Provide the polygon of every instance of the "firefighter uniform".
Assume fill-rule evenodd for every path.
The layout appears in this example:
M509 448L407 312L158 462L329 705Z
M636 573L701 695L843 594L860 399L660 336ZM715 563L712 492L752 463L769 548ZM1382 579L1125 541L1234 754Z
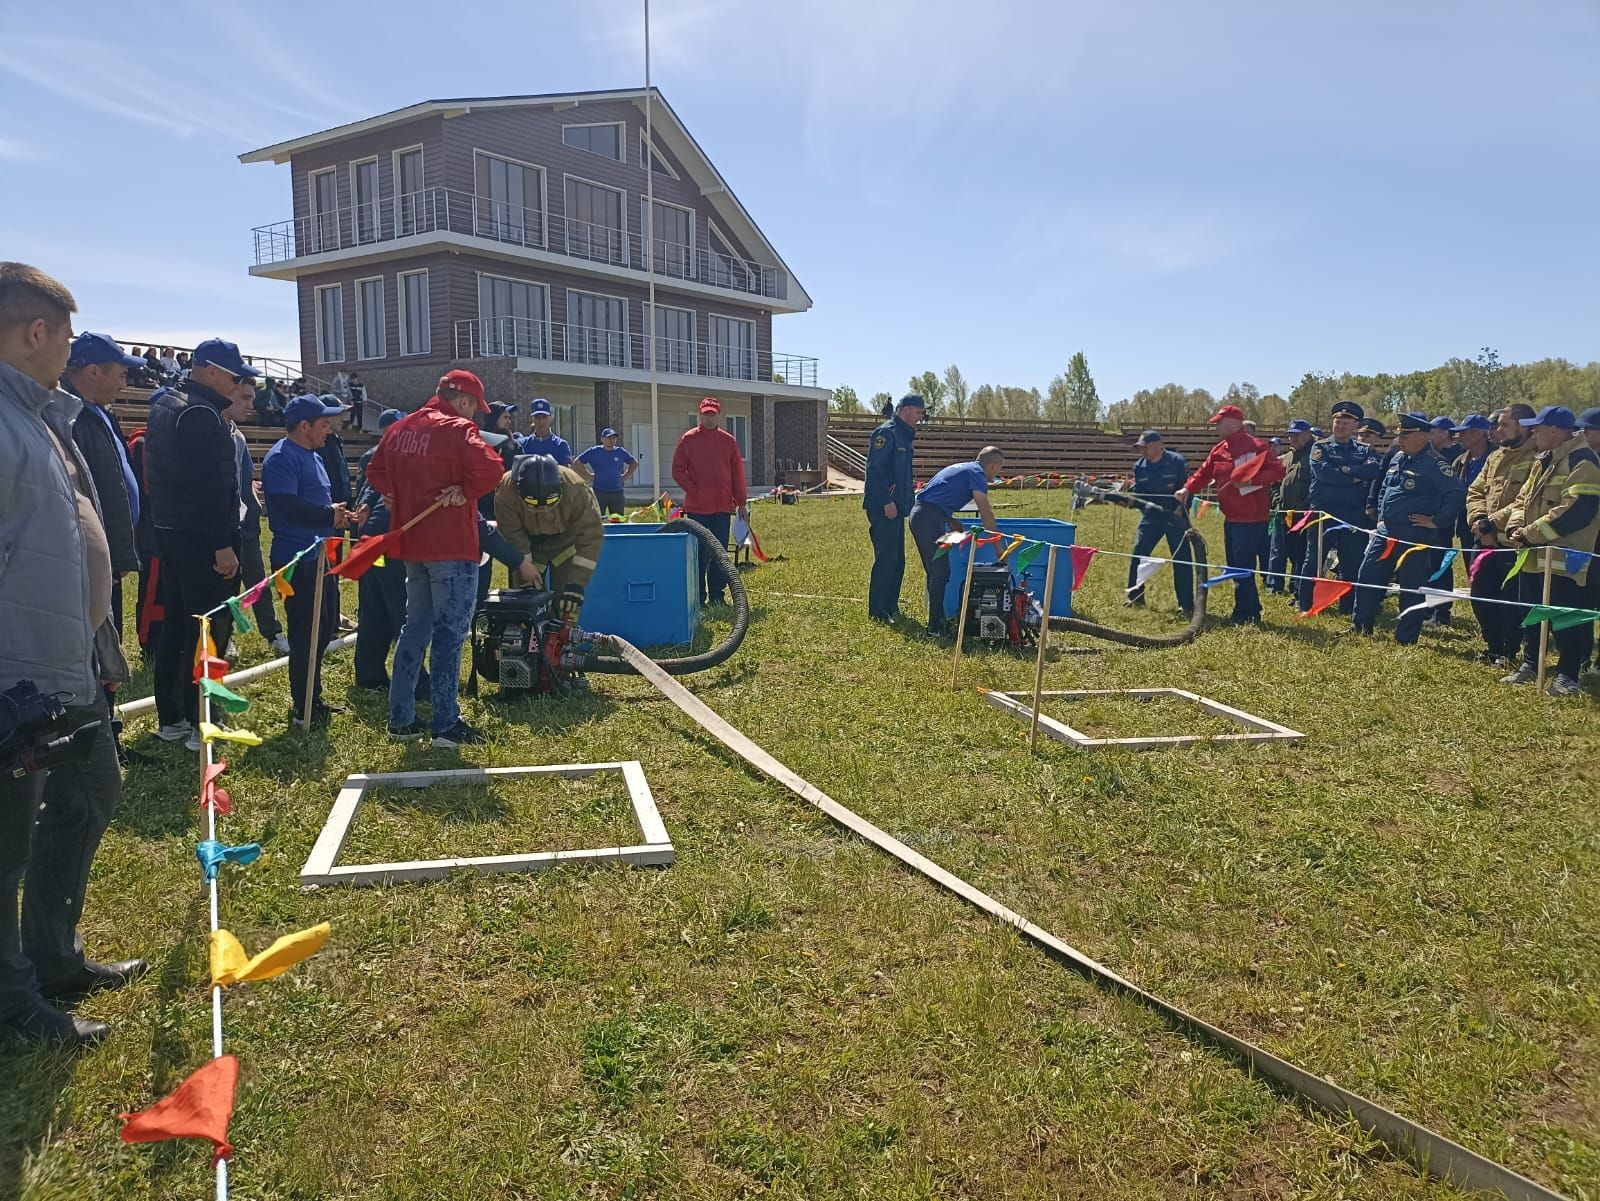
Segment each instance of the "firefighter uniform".
M1484 550L1470 553L1469 563L1475 564L1470 574L1474 610L1487 648L1482 657L1491 662L1510 659L1517 654L1523 640L1520 610L1499 602L1518 599L1519 589L1516 577L1508 584L1505 578L1514 560L1506 534L1515 500L1533 471L1537 448L1529 436L1518 447L1502 446L1491 452L1479 473L1467 488L1466 523L1470 534ZM1481 564L1476 564L1477 557L1489 551ZM1487 547L1478 537L1489 538Z
M561 465L559 499L553 504L536 508L525 503L512 472L506 473L495 493L495 515L499 531L511 544L531 557L543 576L545 589L558 593L586 588L597 565L603 542L603 522L595 495L575 469Z

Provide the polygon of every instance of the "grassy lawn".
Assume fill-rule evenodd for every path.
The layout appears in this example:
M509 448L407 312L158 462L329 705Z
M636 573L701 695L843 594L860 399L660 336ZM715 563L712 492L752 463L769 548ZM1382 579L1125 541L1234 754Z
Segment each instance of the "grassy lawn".
M262 748L230 748L228 841L264 844L254 867L224 869L223 920L249 949L326 918L335 932L325 951L279 980L230 991L225 1004L228 1047L242 1060L233 1193L257 1199L706 1198L1446 1198L1460 1195L1389 1158L1352 1126L1313 1114L1062 968L744 769L637 678L595 677L593 695L567 704L467 702L493 745L459 755L384 740L385 698L355 692L329 732L285 733L288 689L281 674L249 689ZM868 623L864 604L790 596L865 597L866 525L856 502L761 507L756 522L773 563L748 574L753 630L734 659L689 684L719 712L817 786L1138 984L1577 1199L1600 1199L1600 708L1504 689L1479 665L1468 611L1416 648L1338 638L1339 618L1295 622L1285 600L1270 600L1265 630L1216 629L1178 650L1136 652L1073 637L1045 675L1052 688L1183 687L1309 733L1302 745L1083 753L1043 738L1030 758L1025 724L985 704L975 687L1030 688L1032 660L978 649L951 692L947 649ZM95 866L84 935L95 954L149 956L156 970L133 988L85 1004L115 1032L90 1055L0 1052L0 1195L34 1199L206 1197L210 1158L194 1143L126 1148L115 1114L148 1104L211 1054L194 757L155 741L149 717L130 724L129 742L158 761L129 771L124 802ZM345 774L366 770L619 760L641 760L679 855L668 869L578 869L382 888L299 891L296 876ZM375 793L356 822L347 862L604 845L630 829L620 780ZM1100 734L1206 732L1223 727L1186 705L1058 701L1057 716ZM1170 632L1180 624L1166 575L1151 582L1147 611L1120 608L1125 561L1101 557L1077 599L1081 612L1113 624ZM1080 542L1127 550L1132 519L1098 507L1080 514ZM1021 492L1003 515L1065 515L1064 496ZM333 699L350 687L350 657L329 661ZM922 575L912 556L905 607L920 616ZM242 661L266 657L255 635L240 638Z

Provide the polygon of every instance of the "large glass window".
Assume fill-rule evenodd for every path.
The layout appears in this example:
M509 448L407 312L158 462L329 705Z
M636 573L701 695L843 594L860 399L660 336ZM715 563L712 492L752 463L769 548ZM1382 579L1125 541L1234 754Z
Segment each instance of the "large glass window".
M626 243L623 221L623 193L619 190L568 177L565 187L567 252L573 256L622 265L626 260Z
M755 326L754 321L711 315L708 320L709 334L710 374L724 378L750 380L755 379Z
M386 357L386 324L384 282L381 276L356 281L357 329L357 359L381 359Z
M563 125L563 143L567 146L615 160L623 159L621 153L623 129L621 122L590 125Z
M696 361L695 332L695 314L692 310L670 307L658 306L655 311L656 360L658 371L694 374Z
M337 197L337 172L332 168L311 174L309 181L311 224L311 253L318 253L339 248L340 242Z
M628 351L625 301L619 298L569 290L567 297L567 357L569 361L620 367L630 367Z
M655 174L675 179L679 178L676 172L658 151L652 146L649 153L650 167ZM642 170L645 166L646 152L646 143L644 131L640 129L639 134L639 165Z
M678 278L692 278L694 274L694 218L691 210L657 200L654 205L654 223L649 232L652 242L654 271ZM648 201L641 199L641 237L645 231L644 218L650 210Z
M401 355L423 355L431 353L431 321L428 270L423 270L401 273L398 277L400 351Z
M421 146L396 152L394 157L395 187L395 236L402 237L429 230L424 179L424 154Z
M336 363L345 361L343 335L344 331L342 312L342 285L316 286L314 293L315 323L319 363Z
M355 235L357 243L367 243L379 240L381 227L381 211L379 207L379 180L378 163L375 158L351 164L352 179L353 213Z
M475 155L476 173L476 232L481 236L528 245L542 245L543 219L542 173L537 169L518 162L479 152Z
M479 274L480 344L484 354L548 358L546 327L547 292L543 286L519 280L487 274Z
M747 291L751 290L752 275L748 265L719 234L713 225L708 231L708 242L711 254L710 261L711 282L721 286Z

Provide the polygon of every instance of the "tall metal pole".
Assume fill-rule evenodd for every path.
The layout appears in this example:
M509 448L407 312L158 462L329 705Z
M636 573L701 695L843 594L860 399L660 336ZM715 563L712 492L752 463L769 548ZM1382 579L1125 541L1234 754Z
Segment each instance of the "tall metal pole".
M653 235L654 197L652 94L649 0L644 0L645 83L645 122L646 142L644 160L646 175L646 214L644 223L649 311L646 318L647 326L646 345L650 369L651 455L652 498L658 500L662 493L661 460L661 441L659 433L659 404L656 335L656 306Z

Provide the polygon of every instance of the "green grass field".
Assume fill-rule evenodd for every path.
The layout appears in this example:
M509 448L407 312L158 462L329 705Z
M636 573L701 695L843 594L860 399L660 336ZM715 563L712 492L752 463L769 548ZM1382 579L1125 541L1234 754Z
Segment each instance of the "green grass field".
M1351 1125L1316 1115L1058 965L742 767L640 679L596 676L592 696L570 703L467 702L493 745L461 755L387 743L384 698L352 692L345 652L329 662L330 694L353 710L310 738L285 732L286 682L280 674L249 689L264 747L228 750L235 810L221 836L266 847L254 867L224 869L223 920L249 949L326 918L334 935L322 953L278 980L228 992L227 1047L241 1058L233 1195L265 1199L700 1198L1448 1198L1462 1195L1394 1160ZM859 504L843 500L760 507L756 522L773 563L748 573L753 630L734 660L688 682L712 707L814 784L1058 935L1158 994L1577 1199L1600 1199L1600 708L1503 688L1469 657L1478 649L1467 611L1416 649L1340 637L1337 617L1299 623L1274 599L1262 631L1217 628L1181 650L1133 651L1071 637L1045 675L1051 688L1181 686L1309 732L1301 745L1086 754L1046 740L1030 758L1023 723L986 705L976 687L1029 688L1032 660L979 649L952 693L947 648L868 623L864 604L792 596L865 597L868 554ZM94 954L149 956L156 969L136 986L83 1007L115 1028L110 1042L88 1055L0 1052L0 1195L47 1200L210 1196L210 1158L198 1144L124 1147L115 1114L159 1098L210 1055L205 897L192 852L199 820L194 756L156 741L148 718L130 724L130 744L159 761L129 770L124 801L95 866L84 933ZM297 874L344 776L357 771L614 760L641 760L679 855L670 869L578 869L370 889L298 890ZM374 795L351 836L352 861L600 845L628 831L624 792L603 783ZM1123 560L1101 557L1077 601L1099 621L1169 632L1179 626L1166 576L1152 582L1148 611L1120 608ZM1205 732L1215 724L1183 708L1098 702L1072 714L1109 733ZM1127 550L1132 518L1098 507L1080 514L1080 542ZM1062 495L1011 493L1005 515L1065 515ZM920 616L922 576L912 553L905 608ZM243 661L266 657L255 635L240 638Z

